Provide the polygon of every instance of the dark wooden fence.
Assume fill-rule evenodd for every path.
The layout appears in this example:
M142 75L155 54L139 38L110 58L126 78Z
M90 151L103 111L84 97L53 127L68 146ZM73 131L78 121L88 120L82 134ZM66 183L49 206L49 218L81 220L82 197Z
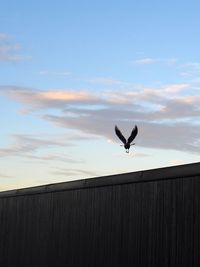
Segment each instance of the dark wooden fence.
M51 267L77 267L81 266L92 267L136 267L141 266L164 267L168 266L173 267L183 266L187 267L200 266L200 163L173 167L97 178L10 191L0 193L0 267L7 267Z

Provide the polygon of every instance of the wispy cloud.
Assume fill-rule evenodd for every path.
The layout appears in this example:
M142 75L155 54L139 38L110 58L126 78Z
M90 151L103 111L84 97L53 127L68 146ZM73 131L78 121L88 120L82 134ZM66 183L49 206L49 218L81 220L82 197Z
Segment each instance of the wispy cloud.
M139 65L149 65L153 64L158 63L166 65L171 65L169 66L177 64L178 60L175 58L157 58L147 57L143 57L138 59L137 59L133 61L134 64Z
M29 111L33 109L34 110L50 108L59 108L64 107L68 104L73 103L85 103L85 104L93 102L93 103L97 103L100 99L99 97L86 91L80 91L66 90L68 89L62 90L57 90L45 91L13 87L0 87L2 88L2 92L11 98L26 105L30 107Z
M189 87L189 84L174 84L169 86L168 86L163 90L166 92L173 93L177 93L182 91Z
M198 82L197 80L200 74L200 62L196 61L198 62L186 62L179 65L180 72L180 76L184 77L185 78L189 78L191 83L193 83L194 81L194 83Z
M138 59L133 61L134 64L142 65L146 65L155 63L157 61L154 59L149 57L145 57L145 58Z
M73 159L65 154L58 153L54 152L55 153L40 153L40 155L28 154L22 156L28 160L28 159L36 161L35 160L45 163L50 161L56 163L54 162L59 162L72 163L72 164L76 163L81 163L85 162L83 160Z
M93 135L116 141L113 132L113 127L116 123L123 129L130 131L134 124L138 124L139 128L139 134L137 138L137 144L145 147L156 148L173 149L194 152L198 152L200 148L199 141L200 123L198 123L200 116L200 99L199 92L187 84L181 84L174 84L163 86L159 88L136 88L125 90L117 90L101 91L101 94L88 91L73 91L69 90L55 91L38 91L22 89L14 90L12 88L5 90L7 96L14 99L27 107L33 107L33 112L39 104L42 111L40 115L45 120L59 127L77 130L82 134ZM57 109L59 113L51 112L51 108Z
M21 47L21 46L19 43L15 42L13 42L11 38L8 34L4 33L0 33L0 61L5 61L3 62L10 61L19 61L26 60L30 59L30 56L26 56L20 53Z
M75 160L65 154L57 153L54 150L54 153L50 153L52 148L61 147L65 147L74 146L76 141L82 140L86 139L87 141L88 137L81 136L77 134L70 135L70 134L55 135L51 135L39 136L18 134L13 136L13 143L4 148L0 148L0 157L21 157L27 159L43 161L61 161L73 163L81 163L81 160Z
M2 41L3 40L7 40L8 38L8 34L0 32L0 40Z
M86 177L94 177L100 175L93 171L90 171L82 169L74 168L75 169L71 168L67 169L68 168L57 168L57 170L53 171L52 170L52 174L58 176L58 177L61 176L69 177L78 176L83 176L83 180Z
M189 81L192 83L200 83L200 77L196 77L192 79Z
M122 84L122 82L118 80L108 77L99 77L92 79L88 80L88 82L96 84L102 84L113 85L117 85Z
M43 75L46 76L44 75L49 76L67 76L71 75L71 72L67 71L55 71L43 70L38 73L41 75Z
M170 165L177 165L186 164L186 162L182 160L177 159L173 159L175 160L171 160L170 163L169 161Z
M0 179L6 179L11 178L11 176L1 173L0 174Z
M190 62L182 64L182 67L185 68L186 68L191 71L200 72L200 62Z
M145 157L150 157L151 155L150 154L133 152L130 151L130 152L126 154L127 153L121 154L123 153L119 153L115 156L122 158L130 158Z

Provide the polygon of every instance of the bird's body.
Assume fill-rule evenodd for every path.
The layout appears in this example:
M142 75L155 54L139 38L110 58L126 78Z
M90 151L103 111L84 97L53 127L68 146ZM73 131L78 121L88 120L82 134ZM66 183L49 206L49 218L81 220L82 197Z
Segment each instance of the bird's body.
M117 126L115 126L115 132L118 137L123 143L127 153L129 153L130 146L135 144L133 143L132 145L132 143L136 136L138 132L138 129L136 125L135 126L132 131L131 134L127 140L126 139L121 132Z

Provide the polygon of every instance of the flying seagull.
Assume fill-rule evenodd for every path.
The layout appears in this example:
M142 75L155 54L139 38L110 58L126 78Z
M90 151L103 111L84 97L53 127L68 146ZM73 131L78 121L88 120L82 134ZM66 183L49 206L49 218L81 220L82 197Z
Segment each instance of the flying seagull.
M126 153L129 153L130 146L135 144L136 143L132 143L136 136L138 132L138 129L136 125L135 126L132 131L130 136L127 141L126 139L121 132L117 126L115 126L115 132L118 137L124 144L124 148L126 149Z

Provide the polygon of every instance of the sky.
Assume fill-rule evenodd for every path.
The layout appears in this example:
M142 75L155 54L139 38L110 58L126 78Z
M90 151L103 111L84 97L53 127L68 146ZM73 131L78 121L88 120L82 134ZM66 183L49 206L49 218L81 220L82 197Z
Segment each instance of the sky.
M200 36L199 32L200 20L199 14L200 2L196 0L142 1L129 0L109 1L68 1L64 0L52 1L42 0L26 1L2 0L0 12L0 104L1 120L0 143L0 191L88 178L190 163L200 161L200 54L199 50ZM128 155L113 131L116 124L125 136L129 136L134 126L138 125L138 134Z

